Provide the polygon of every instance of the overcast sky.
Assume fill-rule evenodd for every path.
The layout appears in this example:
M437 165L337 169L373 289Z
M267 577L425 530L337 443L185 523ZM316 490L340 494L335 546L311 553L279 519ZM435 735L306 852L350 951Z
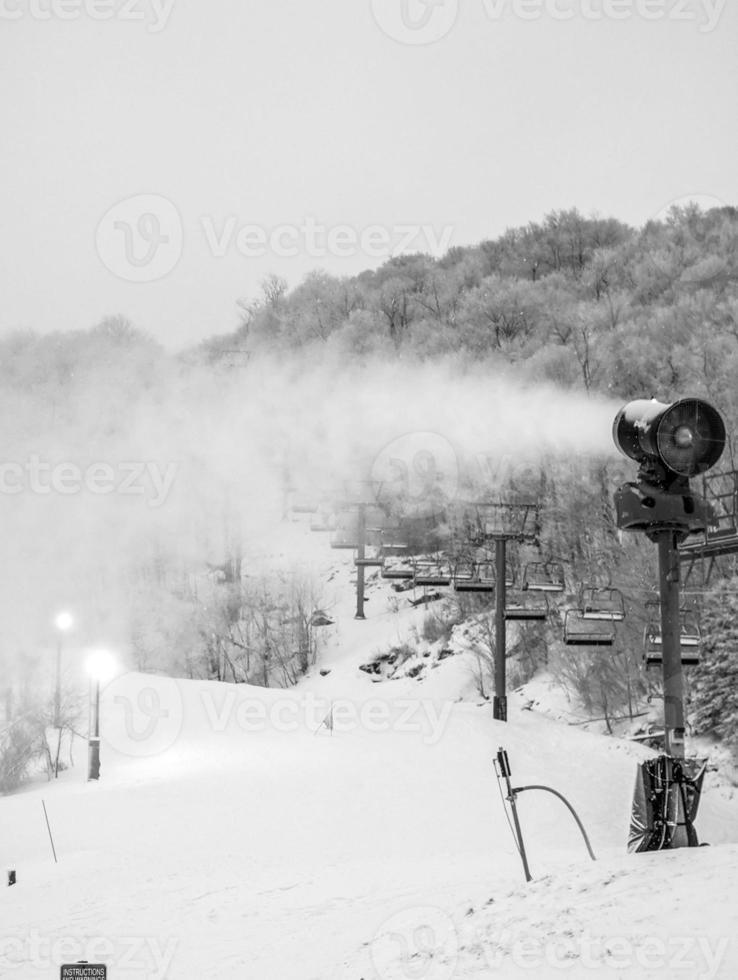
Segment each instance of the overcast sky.
M380 263L395 249L434 251L487 238L561 208L576 207L639 225L685 197L738 205L738 4L707 0L314 0L0 0L0 108L1 332L24 327L41 331L89 327L108 314L123 313L171 349L235 327L237 298L255 296L266 273L276 271L294 285L312 268L346 275Z

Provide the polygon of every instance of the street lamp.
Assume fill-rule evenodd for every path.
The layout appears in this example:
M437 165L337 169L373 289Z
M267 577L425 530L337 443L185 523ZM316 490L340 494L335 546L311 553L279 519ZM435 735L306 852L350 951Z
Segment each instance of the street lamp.
M100 649L91 653L86 662L86 668L91 682L94 686L94 694L91 698L92 715L88 740L88 779L99 779L100 767L100 688L101 684L112 679L116 670L116 660L109 651Z
M54 726L58 731L56 754L54 766L54 777L58 778L59 763L62 735L61 712L61 666L63 634L70 630L74 624L73 616L67 611L61 611L56 616L54 622L57 632L56 665L56 671L54 701Z

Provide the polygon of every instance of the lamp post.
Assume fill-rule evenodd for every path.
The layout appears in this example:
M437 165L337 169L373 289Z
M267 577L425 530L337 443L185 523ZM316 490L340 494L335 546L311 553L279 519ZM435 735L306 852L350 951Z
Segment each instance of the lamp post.
M86 668L91 682L90 701L90 709L91 713L88 740L88 780L99 780L100 768L100 688L102 683L110 679L114 675L116 666L115 659L108 650L97 650L90 655L86 663Z
M54 727L60 728L61 700L61 668L63 635L70 630L74 624L74 620L71 614L67 611L62 611L57 614L54 621L57 632L56 669L54 707Z
M57 632L55 688L54 695L54 726L57 730L57 743L54 767L54 777L58 779L59 762L61 747L62 730L61 717L61 670L63 635L73 627L74 623L73 616L67 611L62 611L57 614L54 621Z

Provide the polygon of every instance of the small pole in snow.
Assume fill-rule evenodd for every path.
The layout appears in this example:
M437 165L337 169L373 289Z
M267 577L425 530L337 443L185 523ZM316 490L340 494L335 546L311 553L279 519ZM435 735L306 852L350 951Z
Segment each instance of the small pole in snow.
M510 804L514 823L514 830L516 838L516 842L523 866L526 881L530 882L532 878L528 864L522 832L517 813L516 802L516 793L511 784L511 771L507 753L504 749L499 748L495 762L495 767L498 779L505 778L508 793L507 800Z
M324 727L333 735L334 728L333 709L333 702L331 702L329 711L325 716L314 733L315 736Z
M56 852L47 812L44 799L42 800L42 804L48 832L51 844L52 851L54 858L55 863L58 863Z

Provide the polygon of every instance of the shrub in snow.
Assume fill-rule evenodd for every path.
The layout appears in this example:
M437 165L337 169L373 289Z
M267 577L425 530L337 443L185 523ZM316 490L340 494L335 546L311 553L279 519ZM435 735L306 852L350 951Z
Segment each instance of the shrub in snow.
M11 792L21 784L26 776L30 767L44 752L43 729L35 715L28 712L18 716L0 732L0 792L5 793Z

